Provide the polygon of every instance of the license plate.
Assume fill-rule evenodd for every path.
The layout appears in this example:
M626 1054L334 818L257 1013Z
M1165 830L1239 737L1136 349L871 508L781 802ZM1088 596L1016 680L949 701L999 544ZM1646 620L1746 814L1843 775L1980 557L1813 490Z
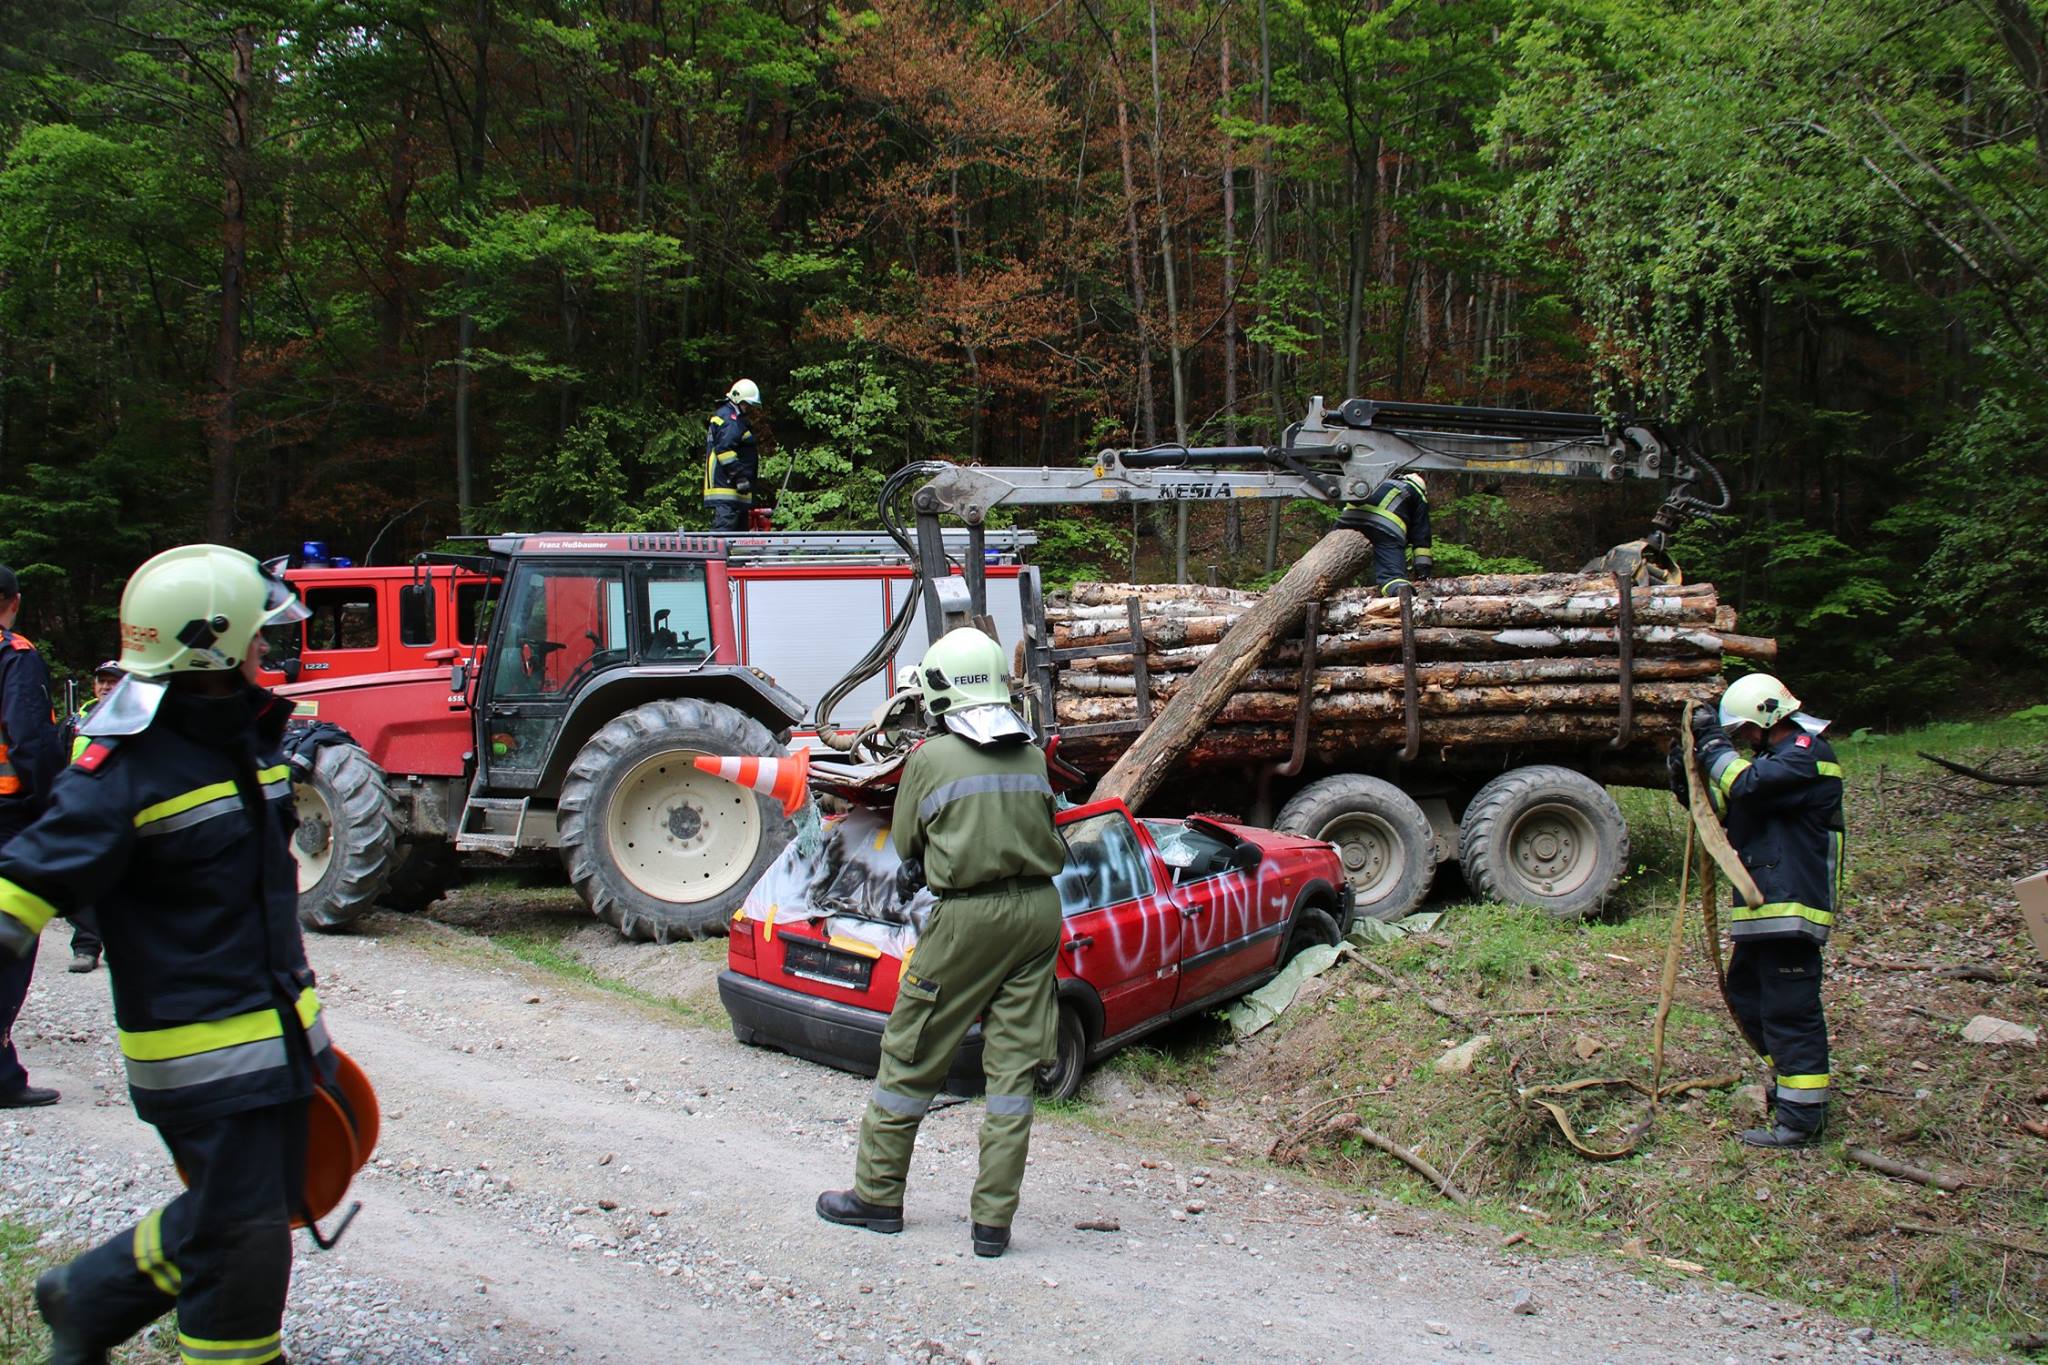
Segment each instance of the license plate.
M787 975L821 982L864 992L870 984L873 963L870 959L805 940L785 937L783 970Z

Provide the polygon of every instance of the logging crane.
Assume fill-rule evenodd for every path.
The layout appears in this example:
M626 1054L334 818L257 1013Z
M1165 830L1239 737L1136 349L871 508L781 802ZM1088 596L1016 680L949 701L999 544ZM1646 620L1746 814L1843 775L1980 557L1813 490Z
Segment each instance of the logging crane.
M1331 504L1362 502L1384 478L1414 470L1611 484L1644 479L1668 488L1642 539L1614 547L1587 569L1614 574L1620 726L1607 761L1566 766L1492 764L1496 780L1474 791L1466 775L1431 775L1421 757L1409 588L1400 589L1400 629L1405 636L1407 743L1386 757L1392 781L1356 768L1297 785L1308 751L1313 646L1305 647L1293 742L1246 771L1252 820L1270 819L1277 777L1296 793L1279 812L1279 827L1337 843L1364 912L1389 918L1418 904L1438 863L1488 841L1499 850L1476 886L1562 914L1584 914L1603 898L1626 859L1626 825L1598 778L1623 757L1640 760L1651 736L1630 721L1631 603L1643 588L1679 590L1668 538L1688 520L1724 512L1732 500L1720 471L1653 423L1569 413L1496 409L1351 398L1330 409L1319 396L1274 445L1102 449L1089 464L1066 467L984 467L920 461L890 475L879 498L882 525L910 559L916 580L880 641L817 701L811 721L822 741L856 761L825 764L843 785L864 768L889 766L924 729L914 687L904 686L857 732L834 731L832 709L902 648L920 612L930 640L966 623L990 628L983 554L986 520L996 508L1309 499ZM1062 729L1071 739L1116 729L1133 738L1093 790L1095 798L1119 797L1135 812L1161 788L1228 700L1273 649L1298 631L1311 643L1322 599L1364 571L1371 554L1365 535L1332 532L1242 614L1156 713L1149 707L1136 603L1128 643L1055 651L1050 631L1026 618L1018 662L1042 726L1056 725L1055 665L1083 655L1128 650L1136 669L1137 719ZM948 517L965 524L965 554L956 533L949 555L943 525Z

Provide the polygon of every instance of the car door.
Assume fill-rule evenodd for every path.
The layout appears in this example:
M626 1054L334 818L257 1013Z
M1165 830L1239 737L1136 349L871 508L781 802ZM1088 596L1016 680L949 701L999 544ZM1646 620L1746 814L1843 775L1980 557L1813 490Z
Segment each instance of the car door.
M1065 920L1060 951L1065 971L1093 987L1104 1009L1103 1038L1110 1039L1171 1011L1180 956L1181 915L1171 896L1163 892L1151 847L1120 802L1100 802L1061 813L1058 826L1068 849L1068 864L1055 878Z
M1183 923L1181 960L1175 1009L1184 1009L1234 992L1246 980L1273 967L1287 926L1286 888L1282 878L1262 876L1260 866L1237 866L1245 846L1220 831L1192 822L1146 821L1145 825L1159 847L1162 862L1169 870Z

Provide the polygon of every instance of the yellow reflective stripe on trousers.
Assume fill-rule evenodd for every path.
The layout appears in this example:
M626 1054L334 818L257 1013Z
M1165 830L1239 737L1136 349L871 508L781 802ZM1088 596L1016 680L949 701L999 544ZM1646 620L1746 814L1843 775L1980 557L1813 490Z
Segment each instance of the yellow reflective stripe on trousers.
M1825 1104L1829 1099L1830 1077L1826 1074L1813 1075L1781 1075L1776 1078L1777 1097L1790 1103L1805 1104Z
M168 1261L163 1252L161 1237L161 1209L154 1209L138 1224L133 1235L133 1252L138 1271L147 1277L164 1294L175 1297L181 1286L181 1276L176 1266Z
M1832 912L1794 902L1774 902L1753 907L1737 906L1732 910L1731 919L1736 922L1792 917L1803 919L1824 927L1831 927L1836 917Z
M19 921L34 933L39 933L56 914L56 909L51 903L9 880L0 877L0 911Z
M196 1337L180 1331L179 1336L181 1358L185 1365L215 1365L219 1362L234 1362L238 1365L256 1365L280 1358L281 1353L281 1332L259 1338L236 1340L215 1340Z

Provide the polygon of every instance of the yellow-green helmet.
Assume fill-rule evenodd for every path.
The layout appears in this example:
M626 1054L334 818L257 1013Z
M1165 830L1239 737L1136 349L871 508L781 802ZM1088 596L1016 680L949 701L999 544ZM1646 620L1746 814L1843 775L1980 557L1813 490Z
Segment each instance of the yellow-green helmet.
M263 564L244 552L215 544L192 544L161 552L141 565L128 580L121 599L121 668L134 677L157 678L188 671L229 671L240 667L251 639L263 626L306 619L307 611L281 577L282 559Z
M999 644L985 633L969 626L948 632L930 646L918 668L918 680L927 712L936 719L951 710L984 705L1008 705L1011 699L1005 658Z
M1791 718L1800 706L1800 701L1781 680L1769 674L1750 673L1734 681L1722 695L1719 705L1719 720L1724 727L1742 724L1755 724L1767 731L1777 723Z

